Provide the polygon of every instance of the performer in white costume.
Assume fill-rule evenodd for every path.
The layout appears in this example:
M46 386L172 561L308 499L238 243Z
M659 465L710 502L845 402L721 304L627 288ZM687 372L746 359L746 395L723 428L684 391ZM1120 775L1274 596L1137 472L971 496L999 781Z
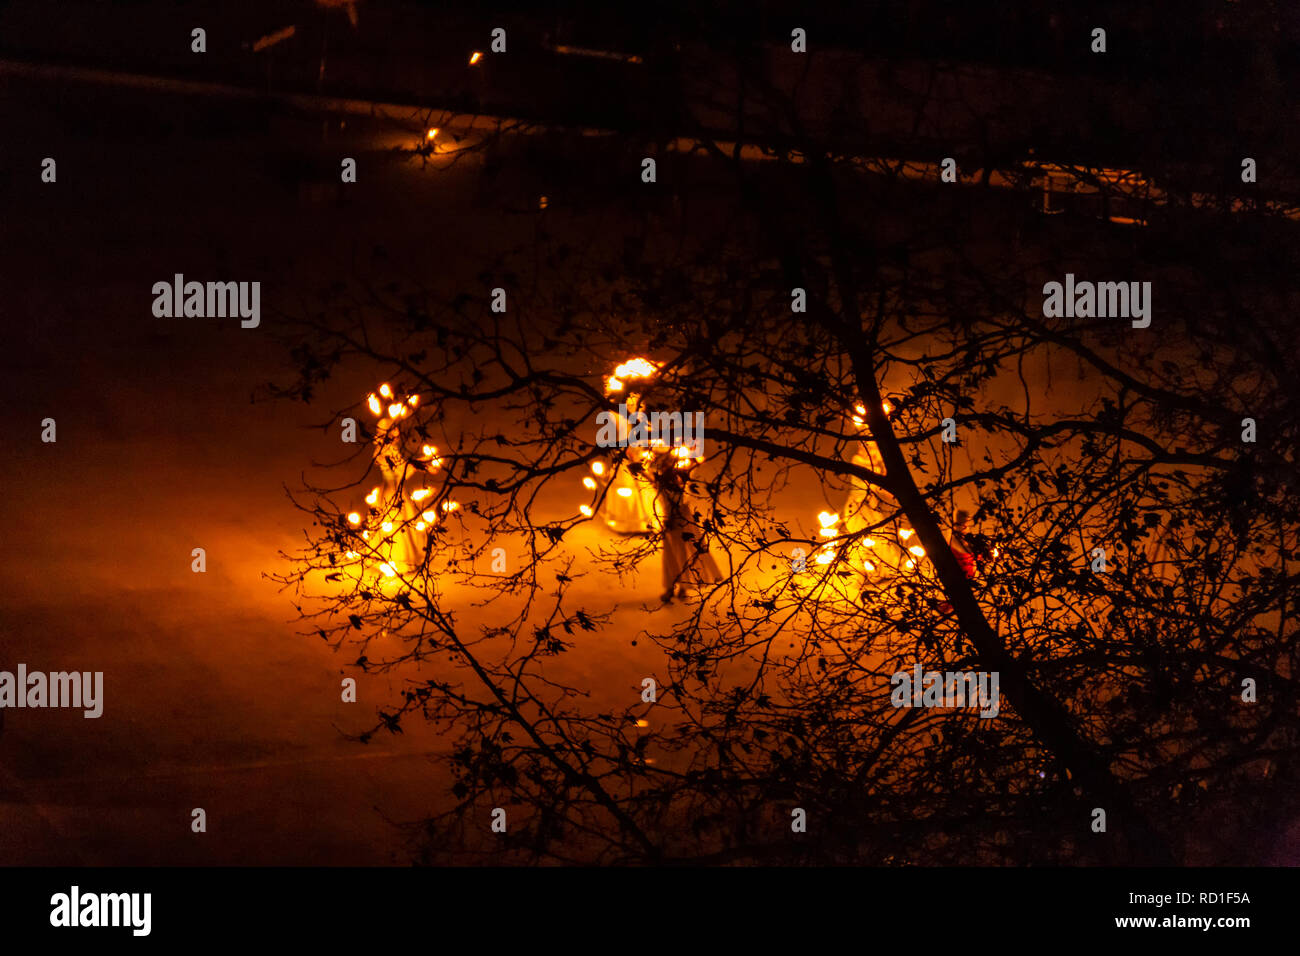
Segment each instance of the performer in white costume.
M663 600L670 603L674 597L686 598L688 588L720 583L724 577L714 557L709 553L704 532L686 498L686 487L692 462L670 451L657 454L653 463L655 483L659 491L658 503L663 529Z

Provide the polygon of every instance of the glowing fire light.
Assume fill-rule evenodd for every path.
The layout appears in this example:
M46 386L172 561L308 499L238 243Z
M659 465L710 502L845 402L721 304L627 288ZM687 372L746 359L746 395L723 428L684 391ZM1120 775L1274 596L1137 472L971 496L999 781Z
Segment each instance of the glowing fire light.
M427 488L414 491L411 496L414 501L418 502L432 494L432 490Z
M854 414L851 419L856 426L861 427L866 424L865 417L867 413L865 405L859 403L854 405ZM893 408L889 402L886 400L882 402L882 409L887 417L892 413Z
M385 398L392 398L393 394L389 384L386 383L380 386L379 393Z
M373 414L380 415L382 410L381 405L377 397L373 393L368 396L368 405Z
M622 487L617 489L618 494L623 497L631 497L633 493L631 489L626 487Z
M430 128L425 136L428 141L433 141L439 133L439 128Z
M361 521L361 516L356 512L352 512L347 515L348 522L354 525L359 525Z
M399 403L395 404L390 404L387 409L389 418L395 419L402 416L404 414L405 410L404 406Z
M634 358L617 366L612 376L606 380L606 391L611 393L623 391L624 386L623 379L644 379L653 376L662 365L643 358Z
M590 506L584 504L579 507L580 513L585 517L590 518L594 514Z
M380 490L379 487L375 487L365 498L366 503L371 506L375 505L378 499L378 495Z
M900 539L905 541L909 539L914 533L913 529L908 529L900 529L899 534Z
M908 551L915 556L922 557L925 555L925 549L918 545L909 547Z
M392 522L387 521L382 523L381 530L386 533L391 533L393 526Z
M437 521L437 517L436 512L430 511L426 511L421 514L421 516L426 522L433 523Z
M383 563L378 566L385 577L396 577L396 570L390 565L386 563Z
M474 51L469 60L469 65L476 65L482 60L482 53L479 51Z
M602 462L594 462L591 466L592 470L595 475L600 476L604 474L605 467Z
M596 482L589 476L583 478L583 485L588 489L593 491L596 487Z

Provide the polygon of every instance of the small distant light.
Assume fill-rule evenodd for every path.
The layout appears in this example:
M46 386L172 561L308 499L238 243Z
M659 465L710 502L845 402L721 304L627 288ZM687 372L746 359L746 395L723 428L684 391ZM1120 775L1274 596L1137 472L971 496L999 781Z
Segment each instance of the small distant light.
M430 128L425 136L428 141L433 141L438 134L439 130L438 128Z
M380 489L376 487L366 496L365 500L367 504L372 505L376 503Z
M912 560L907 560L905 563L905 567L908 571L914 569L915 565Z
M925 554L924 548L918 545L919 546L913 546L908 548L909 552L919 557L923 557Z
M379 393L386 398L392 398L393 394L389 384L386 383L380 386Z
M396 576L396 571L392 566L386 563L384 563L379 566L383 574L387 577L392 577Z
M473 66L479 63L482 58L482 53L479 51L474 51L471 56L469 60L469 65Z
M580 506L579 510L582 515L589 518L593 516L593 512L590 506L584 504Z
M387 521L382 523L381 530L386 533L391 533L393 526L392 522Z
M389 418L397 418L401 416L404 410L402 404L390 404L387 409Z
M915 532L911 529L904 528L899 531L899 537L905 541L909 539Z
M406 401L412 408L416 407L418 403L418 395L411 395L406 397Z
M548 205L548 197L542 195L539 199L539 208L546 209Z
M361 516L354 511L348 515L348 524L361 524Z
M591 469L595 475L600 476L604 474L604 464L601 462L592 462Z
M617 489L617 494L622 497L631 497L633 492L630 488L623 487Z
M437 518L436 512L432 511L426 511L421 514L421 517L427 522L432 523L436 522Z
M433 492L431 490L426 488L414 491L411 496L413 500L417 502L422 500Z
M368 405L373 414L377 415L381 414L382 409L378 398L373 393L368 396Z
M426 457L432 456L436 453L437 447L426 444L422 448L422 454Z
M596 487L596 483L593 478L589 477L584 477L583 482L584 487L590 490L594 490Z
M649 721L645 719L638 719L635 726L643 728L649 726Z
M444 511L449 512L458 510L460 506L458 502L454 501L446 501L443 505Z
M868 561L864 561L864 569L869 572L873 572L876 571L876 566L872 562Z
M415 528L416 531L421 532L425 531L426 527L426 523L422 521L416 523Z

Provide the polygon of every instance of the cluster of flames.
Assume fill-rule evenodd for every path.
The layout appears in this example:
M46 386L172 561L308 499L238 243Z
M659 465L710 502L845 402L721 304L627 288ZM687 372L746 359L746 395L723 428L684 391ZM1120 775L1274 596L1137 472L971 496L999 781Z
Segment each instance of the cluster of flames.
M823 511L818 514L819 536L828 540L816 551L815 562L820 565L827 565L834 561L844 547L834 541L844 533L839 526L842 519L838 513ZM901 570L910 571L915 569L917 560L925 557L925 549L919 544L907 544L915 532L912 528L901 527L896 531L900 550L910 556L902 559ZM862 569L872 574L889 563L878 551L878 541L873 537L865 537L858 540L858 545L867 552L861 559ZM855 404L851 418L853 424L859 428L865 427L867 410L863 404ZM882 402L882 409L887 417L894 409L887 400Z
M636 357L619 364L605 381L605 391L607 395L615 395L623 392L629 382L651 379L663 365L643 357ZM660 439L655 438L650 446L639 451L638 456L641 463L647 466L659 453L669 452L677 459L675 467L685 469L701 462L703 458L692 458L688 448L681 446L671 449ZM591 474L582 479L583 487L592 494L593 502L598 494L600 486L597 479L604 479L607 469L604 462L591 462ZM592 503L581 503L578 510L583 517L590 518L595 514ZM625 498L633 497L634 492L632 488L624 486L615 489L617 494Z
M385 482L372 488L365 498L366 514L354 510L346 516L347 523L365 542L369 551L379 556L378 571L386 578L397 577L400 565L418 565L420 550L413 534L426 534L446 514L458 510L459 504L452 500L444 501L439 508L428 508L420 504L434 494L434 489L422 485L424 475L439 470L443 463L435 446L423 443L418 454L408 457L402 423L412 416L419 403L418 396L413 394L399 400L386 382L367 398L368 409L378 418L375 445L375 458ZM358 562L362 555L350 549L344 557ZM412 478L420 487L406 489Z

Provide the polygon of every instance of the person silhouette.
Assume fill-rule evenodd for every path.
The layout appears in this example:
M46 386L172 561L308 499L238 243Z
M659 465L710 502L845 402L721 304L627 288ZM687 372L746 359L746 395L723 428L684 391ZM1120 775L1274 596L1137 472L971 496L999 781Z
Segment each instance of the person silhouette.
M658 493L657 504L662 527L663 545L663 574L664 592L661 597L665 603L671 603L674 597L683 598L687 596L687 588L719 583L724 577L714 557L709 553L703 531L686 499L689 472L694 467L689 458L683 458L676 448L657 452L652 465L652 476Z

